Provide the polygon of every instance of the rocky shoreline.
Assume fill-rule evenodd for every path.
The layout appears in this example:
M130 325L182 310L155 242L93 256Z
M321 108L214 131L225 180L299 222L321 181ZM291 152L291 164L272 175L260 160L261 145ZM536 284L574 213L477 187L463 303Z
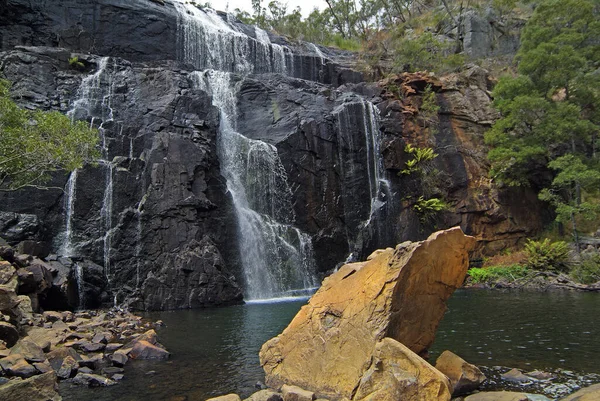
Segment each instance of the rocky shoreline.
M543 272L539 271L525 277L514 280L510 280L503 278L484 283L475 283L468 278L463 286L466 289L505 290L547 291L570 291L593 292L600 292L600 281L592 284L583 284L575 282L571 277L563 273L559 274L551 272Z
M169 352L159 343L154 328L162 322L144 322L142 318L120 308L75 311L65 311L43 310L40 305L53 305L66 300L70 297L79 298L85 291L84 287L78 288L82 292L73 294L73 288L69 292L68 276L57 258L53 262L17 252L11 246L0 246L0 400L61 400L57 387L57 381L68 381L74 384L89 386L112 386L124 378L124 367L130 359L150 359L163 360L169 358Z

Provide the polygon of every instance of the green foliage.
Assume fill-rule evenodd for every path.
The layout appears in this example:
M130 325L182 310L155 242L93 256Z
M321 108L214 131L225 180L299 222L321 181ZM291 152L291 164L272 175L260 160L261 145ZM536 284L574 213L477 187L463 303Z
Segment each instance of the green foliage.
M527 256L527 266L532 269L539 270L547 270L551 271L564 272L568 271L568 262L570 249L568 243L562 241L552 242L547 237L546 239L539 241L528 240L525 246L525 252Z
M448 205L442 199L436 198L425 199L422 195L417 200L413 207L414 210L423 217L429 217L437 213L448 209Z
M49 180L52 172L63 170L70 171L80 167L87 162L95 160L99 155L96 147L99 137L97 131L92 129L84 122L71 122L68 117L58 112L31 111L19 108L9 96L10 83L5 80L0 80L0 188L7 190L14 190L27 186L43 184Z
M597 73L600 63L600 46L597 39L600 35L600 7L597 0L545 0L540 3L523 31L521 48L517 56L519 75L502 77L493 92L495 104L502 116L485 135L485 142L492 147L488 154L491 165L491 175L498 182L508 185L528 185L532 183L545 186L540 192L539 197L554 206L559 223L569 221L576 241L578 219L595 219L600 211L599 203L586 201L594 198L600 184L600 175L596 158L597 136L600 126L600 78ZM536 173L544 171L554 173L551 182L540 182Z
M408 175L418 171L422 171L423 164L432 160L438 156L433 149L428 147L424 148L418 148L408 144L405 147L404 151L408 154L412 155L412 159L405 163L406 168L400 171L398 175Z
M581 262L575 265L574 266L571 271L571 275L575 280L584 284L589 284L594 283L600 281L600 254L596 253L591 255L584 255Z
M77 56L76 56L69 58L69 64L71 68L81 71L85 69L85 64L82 62L81 62Z
M468 275L470 276L473 283L490 283L502 279L506 279L513 281L528 275L529 271L527 267L517 264L506 266L492 266L484 268L472 268L468 270Z
M405 36L396 40L394 44L393 60L394 62L394 72L410 72L426 70L438 72L438 73L451 71L462 65L465 62L463 56L453 53L456 46L455 42L445 41L437 37L431 32L425 32L414 36Z

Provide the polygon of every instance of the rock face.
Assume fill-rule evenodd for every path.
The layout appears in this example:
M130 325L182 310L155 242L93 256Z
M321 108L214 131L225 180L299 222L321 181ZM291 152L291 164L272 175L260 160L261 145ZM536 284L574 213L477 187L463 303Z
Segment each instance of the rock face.
M6 384L0 386L0 399L16 401L59 401L63 398L57 393L56 372L49 372L23 380L12 380Z
M533 190L499 190L488 178L482 135L496 117L488 91L492 83L481 69L474 68L441 81L423 76L402 76L391 82L403 93L392 93L391 85L367 85L348 66L349 54L304 43L289 44L285 39L245 25L221 13L201 10L191 4L137 0L70 0L60 3L13 0L5 2L0 20L0 72L13 83L14 98L24 107L61 111L101 129L102 160L69 176L56 175L45 191L30 189L0 195L0 234L12 245L46 258L53 269L51 286L47 279L22 283L46 288L32 303L32 308L64 309L118 302L137 309L173 309L238 303L249 280L242 273L243 258L238 230L239 214L218 151L219 128L225 119L213 105L220 92L211 97L196 82L198 70L210 68L231 74L232 125L248 139L263 141L263 148L277 151L277 188L255 188L255 193L286 192L286 231L304 234L293 241L312 270L325 273L344 260L362 260L374 250L409 240L422 240L435 229L458 226L479 240L478 255L493 253L515 245L541 227L544 215ZM434 163L439 183L425 191L422 179L398 175L409 158L405 144L431 146L439 156ZM434 118L435 130L418 112L426 85L432 85L441 112ZM450 209L432 216L416 213L415 205L420 196L445 198ZM85 66L81 71L69 65L74 56Z
M326 279L319 290L301 310L281 334L264 344L260 352L261 363L266 373L267 384L275 388L283 383L291 384L335 398L346 397L351 399L357 386L365 380L363 397L375 391L367 384L369 367L376 371L380 363L393 365L397 346L381 340L387 337L400 342L413 353L424 353L433 342L436 328L445 311L445 301L463 282L468 264L468 251L474 246L474 239L464 235L459 228L433 233L428 240L417 243L402 243L393 250L386 250L367 262L348 264ZM433 393L450 394L445 378ZM412 364L419 357L415 355L404 358ZM395 376L389 367L386 377Z

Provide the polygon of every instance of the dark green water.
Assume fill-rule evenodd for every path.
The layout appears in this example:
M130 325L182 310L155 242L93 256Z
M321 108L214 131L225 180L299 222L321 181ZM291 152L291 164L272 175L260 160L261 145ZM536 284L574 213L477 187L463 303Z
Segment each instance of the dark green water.
M153 320L162 319L167 326L159 330L160 340L173 355L169 362L132 361L127 364L124 381L116 386L100 389L90 389L61 384L61 393L65 400L179 400L196 401L231 392L246 396L253 392L255 382L263 380L263 374L258 362L258 350L265 341L281 332L305 301L245 305L219 309L164 312L149 315ZM550 293L459 290L449 300L449 310L439 328L436 342L431 351L433 360L443 350L450 349L472 363L489 366L499 365L527 369L567 369L582 373L600 373L600 294L557 292Z

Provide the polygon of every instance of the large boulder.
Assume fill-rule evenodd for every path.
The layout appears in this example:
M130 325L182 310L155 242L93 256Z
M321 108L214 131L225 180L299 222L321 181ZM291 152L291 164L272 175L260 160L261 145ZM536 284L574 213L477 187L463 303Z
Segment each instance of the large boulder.
M283 384L292 384L334 398L344 397L351 398L372 364L377 344L386 337L399 341L416 354L424 354L433 342L437 327L446 309L445 301L463 282L468 266L468 252L474 245L474 238L464 235L459 227L432 234L426 241L416 243L404 242L394 249L381 252L370 261L345 265L324 281L320 289L300 311L283 333L264 344L260 352L261 363L266 373L267 384L275 388Z
M4 400L19 401L59 401L63 398L57 393L56 374L52 371L24 380L12 380L5 384L0 386L0 399Z

